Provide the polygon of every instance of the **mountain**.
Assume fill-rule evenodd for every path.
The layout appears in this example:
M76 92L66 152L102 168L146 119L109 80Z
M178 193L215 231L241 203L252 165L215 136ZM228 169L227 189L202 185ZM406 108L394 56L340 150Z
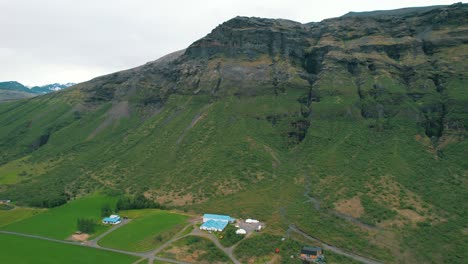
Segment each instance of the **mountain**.
M388 263L461 263L468 258L466 234L467 153L466 128L468 124L467 62L468 54L468 4L456 4L400 15L390 11L370 16L347 16L306 24L287 20L237 17L218 26L208 35L182 50L136 68L103 76L55 93L0 105L0 183L0 196L31 206L52 207L92 192L142 194L165 205L198 212L217 212L245 218L254 217L267 221L268 231L284 236L289 224L332 245Z
M9 81L7 82L0 82L0 103L3 102L12 101L32 97L40 94L44 94L52 92L61 90L69 87L75 85L74 83L59 84L59 83L50 84L42 86L35 86L31 88L31 89L25 86L18 82L14 81Z
M34 96L28 88L21 84L17 82L13 81L10 81L6 82L0 82L0 103L5 102L17 100L27 98L29 98Z
M16 91L29 93L30 91L27 87L18 82L14 81L8 81L6 82L0 82L0 90Z
M72 86L76 84L74 83L68 83L64 84L56 83L52 83L54 84L49 84L42 86L35 86L30 89L31 92L37 94L44 94L52 92L61 90Z

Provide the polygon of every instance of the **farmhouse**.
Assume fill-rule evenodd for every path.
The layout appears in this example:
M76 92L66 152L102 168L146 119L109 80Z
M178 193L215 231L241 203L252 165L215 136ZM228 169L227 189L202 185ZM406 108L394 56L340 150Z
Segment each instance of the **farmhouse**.
M11 200L0 200L0 204L7 204L11 203Z
M214 231L219 231L219 232L223 231L226 226L230 223L234 222L236 220L227 215L205 214L204 213L203 217L203 223L200 227L201 230Z
M121 221L121 217L117 215L110 215L110 216L103 219L102 222L102 223L107 224L119 224Z
M322 261L324 257L323 255L323 251L321 247L316 247L304 246L301 251L300 257L303 261L308 262L313 262L318 263Z

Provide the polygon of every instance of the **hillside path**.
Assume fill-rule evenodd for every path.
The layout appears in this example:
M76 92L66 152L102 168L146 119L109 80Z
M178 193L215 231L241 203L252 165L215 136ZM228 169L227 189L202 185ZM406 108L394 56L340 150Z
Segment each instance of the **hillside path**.
M317 238L311 236L301 230L294 225L289 225L289 229L299 234L312 241L316 242L321 243L323 248L326 250L328 250L340 255L342 255L360 262L362 263L369 264L382 264L384 263L373 259L358 255L344 250L328 244L321 240Z

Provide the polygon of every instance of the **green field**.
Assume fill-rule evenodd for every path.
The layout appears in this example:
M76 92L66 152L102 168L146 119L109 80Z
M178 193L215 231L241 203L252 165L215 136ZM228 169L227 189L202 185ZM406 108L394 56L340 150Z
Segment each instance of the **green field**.
M129 223L106 236L99 241L99 245L106 247L114 248L137 252L145 252L155 248L174 235L185 225L184 222L189 217L180 214L170 213L166 211L152 209L138 210L122 211L121 216L127 216L133 220Z
M20 221L24 219L29 218L46 210L42 209L24 208L23 208L16 208L12 210L0 210L0 228L15 222Z
M5 263L25 264L29 263L42 264L53 264L72 263L76 264L85 263L110 263L117 264L132 263L139 259L137 257L101 250L85 247L70 245L36 239L4 234L0 234L0 263Z
M225 253L215 246L215 244L209 240L204 238L193 236L188 236L177 241L173 243L168 247L163 250L158 256L177 260L182 261L200 263L232 263L229 258Z
M116 202L116 198L111 198L99 195L94 195L88 197L75 200L62 206L51 209L45 212L12 224L2 227L5 230L25 233L39 235L59 239L65 239L76 231L77 218L92 218L98 221L100 220L101 206L106 203L113 204ZM98 234L106 230L109 227L98 225L95 234ZM16 210L9 212L14 214Z

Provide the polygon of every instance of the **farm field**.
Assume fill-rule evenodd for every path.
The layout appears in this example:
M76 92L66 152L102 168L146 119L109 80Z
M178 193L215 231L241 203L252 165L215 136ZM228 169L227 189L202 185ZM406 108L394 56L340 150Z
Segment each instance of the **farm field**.
M83 198L72 201L62 206L51 209L43 213L38 214L26 219L2 227L3 230L25 233L44 236L59 239L65 239L76 231L77 218L92 218L99 222L100 218L101 210L102 205L108 203L114 206L117 198L112 198L99 195L93 195L88 197ZM104 232L109 227L101 225L97 225L95 235Z
M33 216L43 212L47 210L43 209L25 208L18 208L18 207L12 210L0 210L0 228L2 227L21 220L32 217Z
M121 211L120 216L126 216L133 219L131 222L107 235L98 242L100 246L138 252L143 252L152 250L169 239L183 227L188 217L187 216L154 209L147 209L143 210L137 210Z
M193 263L232 263L226 254L214 245L214 243L206 239L194 236L188 236L177 241L172 244L161 252L159 256L172 259Z
M46 264L53 264L72 263L76 264L87 263L104 263L123 264L132 263L139 259L138 257L132 256L91 248L57 243L49 241L4 234L0 234L0 263L8 263L23 264L27 263Z

